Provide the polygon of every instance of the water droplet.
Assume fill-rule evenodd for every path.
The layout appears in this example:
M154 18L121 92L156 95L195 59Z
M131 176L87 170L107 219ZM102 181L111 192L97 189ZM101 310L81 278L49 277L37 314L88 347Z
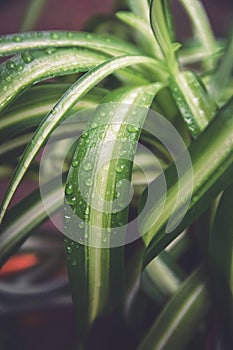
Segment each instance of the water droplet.
M14 35L12 39L14 42L22 42L23 39L22 36L18 35Z
M34 58L30 52L24 52L23 54L22 52L22 57L24 62L27 63L28 63L32 62Z
M123 164L118 164L116 167L116 172L118 173L122 173L124 171L125 165Z
M93 128L93 129L97 127L98 125L98 124L94 122L92 123L91 124L91 128Z
M82 229L83 229L85 225L84 221L81 221L79 224L79 228Z
M115 192L115 197L118 198L120 197L120 192L118 191Z
M135 126L130 124L131 125L127 125L127 131L130 133L135 133L139 131L139 128Z
M7 61L6 65L9 70L14 70L16 68L16 64L11 60Z
M18 72L19 71L22 71L24 68L23 64L19 64L17 67Z
M93 182L91 178L89 178L85 180L85 185L89 187L91 186Z
M66 194L70 195L73 194L73 185L72 184L68 184L66 187L66 191L65 189Z
M50 33L50 38L54 40L60 39L59 38L59 34L55 32L51 32L53 33Z
M120 188L122 185L122 181L121 180L116 183L116 188Z
M83 169L86 171L90 171L92 169L93 165L89 162L85 162L83 165Z
M72 250L71 246L67 246L66 248L67 254L72 254Z
M72 162L72 166L75 167L77 167L79 163L78 160L73 160Z
M54 53L58 50L56 48L52 47L45 49L45 53L49 55Z
M76 203L76 197L68 198L70 197L66 198L67 203L72 206L73 205Z
M82 138L84 138L84 139L89 137L89 132L87 131L82 134Z

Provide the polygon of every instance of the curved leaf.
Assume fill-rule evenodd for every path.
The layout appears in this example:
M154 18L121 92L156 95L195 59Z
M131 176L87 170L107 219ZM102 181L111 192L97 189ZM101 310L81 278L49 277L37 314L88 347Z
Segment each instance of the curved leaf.
M132 162L140 132L140 128L145 118L150 105L156 92L162 87L159 83L135 88L130 87L117 90L106 96L96 111L90 122L90 128L83 135L78 144L69 173L66 188L65 225L67 259L69 275L72 289L73 299L76 308L78 324L78 332L83 336L87 331L91 323L102 313L120 301L123 295L123 275L125 232L123 225L127 225L129 188L121 183L131 180ZM122 226L121 232L117 233L118 226ZM138 111L140 106L145 108Z
M125 12L121 11L122 12L117 12L116 17L120 19L122 21L129 25L136 30L136 34L138 31L138 36L136 36L136 38L140 44L144 49L145 52L154 56L158 58L162 58L163 57L159 46L157 42L154 37L153 33L149 24L144 21L141 17L137 16L134 14L129 12Z
M36 190L18 203L8 212L5 222L1 225L0 236L0 265L4 264L10 255L15 252L28 237L34 228L35 228L45 221L49 215L51 215L61 208L63 203L63 198L60 189L54 186L54 181L46 184L44 190L47 196L43 198L44 203L41 202L40 190ZM47 212L44 205L44 204L46 203Z
M45 83L37 86L34 86L17 99L15 103L0 117L0 137L2 142L16 133L18 133L33 126L38 126L44 117L51 109L56 102L64 93L71 84L59 83ZM95 106L108 90L97 88L95 88L84 97L78 104L74 106L73 112L76 112L85 108L90 108Z
M211 278L213 295L216 299L223 322L222 323L223 328L228 331L228 336L232 341L232 333L231 326L233 323L233 214L233 184L226 189L221 198L216 214L211 234L209 239L208 260L209 273Z
M178 44L173 42L173 32L171 28L170 17L167 0L152 0L151 5L150 12L150 16L151 26L155 36L167 62L169 66L171 71L177 71L177 64L175 56L175 51L181 46Z
M209 122L213 117L215 110L215 104L213 105L210 98L198 79L191 71L184 71L175 74L171 76L170 81L170 88L177 105L186 124L193 137L197 138L200 134L206 127L209 123Z
M28 145L17 167L11 181L4 199L1 206L0 221L1 222L10 201L21 180L35 156L47 138L66 114L78 100L82 97L92 88L107 76L119 69L130 65L142 63L150 63L156 65L156 61L150 58L143 56L122 56L124 57L114 58L109 60L94 68L83 76L75 83L71 87L63 96L44 120L38 129L30 143Z
M180 0L191 20L195 37L198 38L200 42L205 50L208 56L208 60L205 60L206 66L209 69L214 68L215 63L216 59L215 55L217 51L217 47L208 17L202 4L199 0Z
M44 49L58 47L82 47L100 51L111 55L134 54L139 54L140 52L138 49L129 43L112 36L102 35L93 33L77 32L51 31L53 32L43 31L38 32L31 32L11 34L3 36L0 36L0 56L5 56L10 55L27 50Z
M41 51L25 52L18 56L14 57L0 65L0 111L4 109L14 98L31 85L39 81L58 76L69 74L76 72L84 72L95 66L105 60L106 56L95 53L87 49L68 48L66 49L53 49L46 52Z
M175 294L167 304L164 309L155 322L139 347L138 350L168 350L172 349L177 350L182 350L186 348L190 340L194 335L201 321L207 314L210 304L210 298L207 289L207 282L202 270L199 268L182 284Z
M206 210L216 196L233 181L233 120L232 116L233 112L233 100L226 106L221 110L209 126L189 148L189 153L192 161L194 178L193 193L189 208L181 224L171 233L165 234L166 225L173 210L173 207L176 200L176 190L177 186L176 179L176 168L174 164L169 167L165 172L168 185L166 202L161 216L156 222L156 207L151 208L141 225L141 232L144 233L143 239L147 247L144 259L144 266L154 257L181 232ZM185 175L179 181L182 185L183 191L188 184L190 180ZM182 207L182 201L185 200L185 194L177 208ZM153 185L156 186L156 181Z

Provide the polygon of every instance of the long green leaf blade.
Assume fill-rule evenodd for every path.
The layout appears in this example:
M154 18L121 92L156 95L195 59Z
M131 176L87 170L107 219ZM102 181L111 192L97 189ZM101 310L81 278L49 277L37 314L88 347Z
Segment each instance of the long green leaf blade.
M82 47L100 51L111 55L134 54L139 54L140 51L135 47L129 43L115 37L96 34L95 33L75 32L65 32L59 31L47 32L32 32L13 34L2 36L0 36L0 56L5 56L28 50L42 49L58 47Z
M171 233L165 234L167 222L173 211L174 204L176 200L176 191L177 187L176 178L176 168L174 164L168 168L165 174L168 183L167 198L162 214L156 222L156 208L152 208L141 224L141 232L144 233L143 239L147 247L144 264L146 264L154 257L181 232L197 218L200 214L204 212L214 198L225 188L232 182L233 174L233 101L232 101L220 111L210 125L190 147L189 152L192 161L194 178L193 193L189 208L184 218L179 226ZM185 175L178 181L182 183L182 188L184 191L186 184L189 186L189 180ZM181 201L185 200L185 194ZM181 202L177 207L182 206ZM214 139L214 143L209 141Z
M4 264L10 255L15 252L28 237L32 231L34 229L46 220L48 216L53 214L60 208L62 208L63 200L61 190L54 185L54 181L45 185L44 191L46 195L43 199L43 204L41 200L40 190L36 190L18 203L11 209L6 217L6 221L1 225L0 236L0 265Z
M107 76L119 69L130 65L142 63L150 63L156 65L156 61L150 58L143 56L122 56L124 57L114 58L109 60L94 68L87 73L76 82L71 87L63 96L44 120L35 134L33 138L27 147L16 169L1 206L0 222L1 222L5 212L14 193L32 161L47 138L66 114L79 99L81 98L92 88Z
M233 228L233 184L226 189L221 198L220 201L215 218L212 231L209 238L208 259L209 274L211 278L213 295L216 299L221 317L223 321L222 324L223 328L227 331L229 339L232 339L233 310Z
M45 52L41 51L25 52L3 63L0 67L0 111L4 109L13 99L27 88L36 82L57 76L71 74L75 72L84 72L102 62L107 57L93 52L87 49L67 48L69 49L55 49Z
M138 348L138 350L168 350L172 349L177 350L181 350L185 349L193 335L194 336L200 322L207 314L210 304L210 298L207 289L207 282L202 270L198 268L180 287L176 293L167 304L162 312L146 336L142 343Z
M208 56L208 58L205 62L208 69L214 68L216 58L214 56L217 51L217 47L216 43L211 27L208 17L202 4L199 0L180 0L191 20L195 37L199 40L206 52Z
M179 109L184 120L193 138L197 138L200 134L207 126L213 117L215 110L215 105L212 103L210 98L197 78L191 71L183 71L175 74L171 76L170 81L170 87L171 91Z
M79 142L73 159L66 186L65 225L67 259L69 275L73 294L73 300L76 307L78 326L78 333L85 334L93 321L108 308L119 302L123 295L124 249L125 242L116 230L118 226L127 225L128 203L129 189L121 184L124 180L131 181L132 163L142 124L156 92L161 88L161 84L155 84L136 88L123 88L110 93L97 109L90 121L90 128L83 135ZM71 215L71 211L77 215L77 220ZM116 201L118 201L118 211L116 207ZM143 108L139 112L139 106Z
M7 139L13 135L33 126L38 126L42 120L49 112L58 99L63 95L70 85L65 83L44 83L34 86L19 97L11 107L7 109L0 119L0 135L1 141ZM107 90L98 88L95 88L74 106L73 112L77 112L85 108L90 108L96 106L101 98L102 99Z
M146 22L140 17L135 15L135 14L128 12L122 12L124 11L116 13L116 17L118 18L122 21L134 28L138 34L136 37L137 40L143 48L145 52L158 58L163 58L160 48L157 42L154 37L153 33L149 25L150 24Z

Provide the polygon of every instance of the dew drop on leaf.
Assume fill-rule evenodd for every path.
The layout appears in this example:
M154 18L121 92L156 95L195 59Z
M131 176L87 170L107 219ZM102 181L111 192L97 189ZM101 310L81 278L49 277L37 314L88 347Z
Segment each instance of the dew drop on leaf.
M24 52L23 54L22 52L22 57L24 62L27 63L28 63L32 62L34 58L30 52Z
M83 165L83 169L86 171L90 171L92 168L92 164L89 162L85 162Z
M11 60L7 61L6 65L9 70L14 70L16 68L16 64Z
M130 133L135 133L139 131L139 128L135 126L130 124L130 125L127 126L127 131Z
M72 162L72 166L75 167L77 167L79 163L78 160L73 160Z
M124 171L125 165L123 164L118 164L116 167L116 172L118 173L122 173Z
M54 40L60 39L59 38L59 34L54 32L50 33L50 38Z
M66 194L71 195L73 192L73 185L69 184L70 185L67 185L65 190Z
M66 248L67 254L72 254L72 250L71 246L67 246Z
M90 187L92 184L92 180L93 179L89 178L87 179L86 179L84 183L85 183L86 186Z
M18 35L14 35L16 36L13 36L12 40L15 42L22 42L23 40L22 36Z

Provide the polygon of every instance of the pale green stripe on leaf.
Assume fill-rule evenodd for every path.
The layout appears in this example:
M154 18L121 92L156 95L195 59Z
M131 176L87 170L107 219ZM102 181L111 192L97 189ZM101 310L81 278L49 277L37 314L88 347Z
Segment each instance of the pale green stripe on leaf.
M140 133L140 129L155 94L161 88L161 84L154 84L141 87L134 87L122 88L108 94L97 109L90 121L90 128L83 135L79 142L72 163L76 165L71 167L68 177L65 211L65 233L70 238L65 239L68 261L68 269L73 293L73 298L77 313L78 325L78 333L85 334L90 325L99 315L119 302L123 295L123 283L124 241L119 236L119 247L110 248L112 239L109 235L114 235L114 229L127 223L128 204L123 203L123 209L119 208L119 212L114 212L113 204L116 199L116 191L122 191L121 196L127 197L128 193L127 188L121 189L117 185L123 180L131 180L132 162ZM80 224L73 222L67 202L80 220ZM132 148L128 144L120 141L126 139L132 142ZM136 113L141 106L140 112ZM100 197L96 198L97 192Z
M50 49L46 52L41 51L25 52L3 63L0 67L0 111L4 108L18 95L28 87L39 81L58 76L86 71L100 63L107 57L105 56L91 51L87 49L68 48L66 49Z
M27 50L44 49L54 47L82 47L100 51L111 55L134 54L139 54L140 51L135 47L129 43L115 37L111 36L82 32L72 32L54 31L50 32L44 31L39 32L31 32L11 34L3 36L0 36L0 56L5 56L10 55Z

